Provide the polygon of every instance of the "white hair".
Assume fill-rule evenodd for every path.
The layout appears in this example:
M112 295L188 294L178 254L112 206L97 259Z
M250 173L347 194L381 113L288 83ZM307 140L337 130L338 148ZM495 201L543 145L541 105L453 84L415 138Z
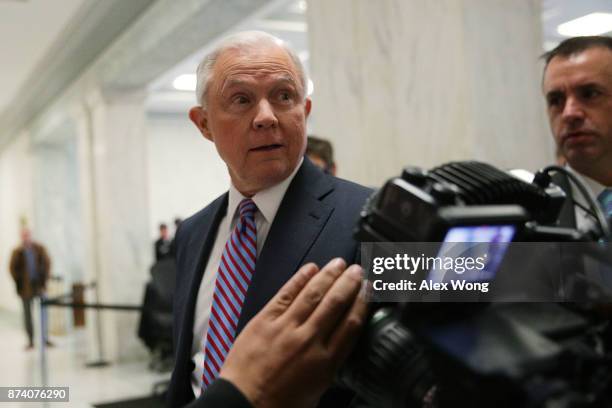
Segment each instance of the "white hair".
M302 88L303 96L306 97L306 75L303 65L295 52L289 48L286 42L268 33L261 31L244 31L229 36L219 43L211 52L204 56L197 69L196 101L203 107L206 107L206 98L212 75L215 63L223 52L230 50L234 50L243 51L257 46L270 45L274 45L279 46L285 50L290 57L297 70Z

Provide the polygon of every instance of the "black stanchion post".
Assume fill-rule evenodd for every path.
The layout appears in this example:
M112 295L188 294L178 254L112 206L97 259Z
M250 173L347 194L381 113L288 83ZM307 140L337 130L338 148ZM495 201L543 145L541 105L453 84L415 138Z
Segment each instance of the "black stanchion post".
M39 299L40 307L40 348L41 370L41 380L42 386L48 386L48 371L47 363L46 346L47 348L46 340L47 342L46 333L46 307L44 295L41 295Z
M96 317L96 333L98 349L98 360L87 363L85 367L94 368L106 367L109 363L104 357L104 347L102 331L101 313L99 308L97 308L95 313ZM97 282L94 282L93 286L95 293L96 305L100 302Z

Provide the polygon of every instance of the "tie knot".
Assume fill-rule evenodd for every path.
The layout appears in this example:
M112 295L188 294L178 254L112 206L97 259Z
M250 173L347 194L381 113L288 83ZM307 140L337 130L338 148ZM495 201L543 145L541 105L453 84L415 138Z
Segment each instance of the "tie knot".
M239 207L239 214L242 219L242 217L253 218L255 213L255 212L257 208L256 204L250 199L244 199L240 202Z
M598 200L604 212L608 217L612 216L612 188L607 188L601 192L598 196Z

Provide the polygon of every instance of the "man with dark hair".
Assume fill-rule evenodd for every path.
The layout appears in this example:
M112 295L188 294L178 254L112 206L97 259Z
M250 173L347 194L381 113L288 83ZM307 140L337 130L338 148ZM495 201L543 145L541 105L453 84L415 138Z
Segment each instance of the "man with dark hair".
M567 39L560 43L557 47L550 51L546 52L543 56L547 66L553 58L557 56L568 57L572 55L577 54L592 48L597 47L607 48L612 50L612 37L604 36L585 36L581 37L575 37Z
M336 175L336 166L334 161L333 148L332 144L327 140L312 135L308 135L307 140L306 155L313 163L325 172L334 176Z
M33 348L32 300L36 297L41 296L45 292L50 270L50 260L46 250L42 245L33 241L29 229L23 228L21 231L21 245L13 251L10 260L10 273L15 282L18 295L22 300L24 312L24 323L28 339L28 344L25 348L29 350ZM47 345L52 345L47 339Z
M612 38L601 36L571 38L564 41L557 47L543 56L546 62L543 79L543 92L546 99L549 122L558 149L567 162L568 168L584 181L590 189L590 193L597 198L609 218L612 212L612 120ZM587 229L592 225L592 221L586 213L580 209L573 210L573 205L568 203L562 213L562 221L564 225ZM576 201L581 202L580 194L572 194L576 189L566 182L566 190Z

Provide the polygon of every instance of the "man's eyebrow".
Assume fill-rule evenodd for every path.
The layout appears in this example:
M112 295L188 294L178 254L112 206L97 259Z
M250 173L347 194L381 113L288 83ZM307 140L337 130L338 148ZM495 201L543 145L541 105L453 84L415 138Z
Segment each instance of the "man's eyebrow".
M235 86L239 86L249 82L242 79L233 78L231 79L226 79L223 83L221 89L222 93L225 89Z
M297 85L296 81L295 80L292 76L288 75L282 75L282 76L278 78L278 82L288 82L292 84L293 85Z
M563 91L559 89L552 89L545 93L546 96L551 95L563 94Z
M554 89L545 93L545 97L547 101L554 97L559 97L564 95L564 93L562 90L558 89Z
M577 88L587 88L598 87L602 87L600 86L602 85L597 82L588 82L584 83L577 85Z
M237 86L242 86L249 83L256 82L256 80L243 79L239 78L229 78L224 81L221 88L221 93L225 92L229 88ZM298 86L296 80L290 75L283 75L278 77L275 81L279 83L288 83L294 86Z
M573 86L571 87L574 89L597 88L601 88L602 86L599 82L590 81L588 82L580 83ZM556 89L552 89L545 93L546 96L551 95L555 95L564 94L565 92L558 88L554 88Z
M223 88L229 87L237 85L242 85L246 83L255 82L257 82L257 80L252 81L247 79L235 78L231 78L226 80L223 86ZM295 79L290 75L283 75L276 78L274 82L287 82L295 85L296 83Z

